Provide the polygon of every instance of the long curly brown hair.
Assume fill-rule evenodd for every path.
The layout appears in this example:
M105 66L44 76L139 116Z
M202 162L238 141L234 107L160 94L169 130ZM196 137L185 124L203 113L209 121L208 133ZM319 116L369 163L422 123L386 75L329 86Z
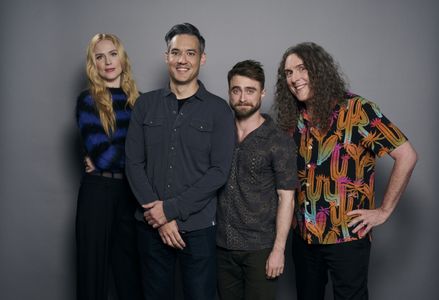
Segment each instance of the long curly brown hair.
M285 71L285 61L291 54L295 54L302 60L304 65L308 72L310 87L313 93L313 98L306 101L307 107L312 109L311 124L324 132L329 129L332 110L337 103L341 104L345 102L344 97L347 91L347 84L342 73L340 72L338 64L334 60L331 55L320 46L311 42L305 42L289 48L285 52L279 65L273 109L278 125L285 131L294 131L301 110L305 108L305 104L297 100L288 87Z

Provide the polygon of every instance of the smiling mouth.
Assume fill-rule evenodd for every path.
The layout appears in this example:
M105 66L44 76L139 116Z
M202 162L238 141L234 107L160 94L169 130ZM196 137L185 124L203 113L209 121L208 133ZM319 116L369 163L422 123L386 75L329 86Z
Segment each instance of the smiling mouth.
M299 85L294 87L295 90L298 91L302 89L306 86L304 83L303 85Z

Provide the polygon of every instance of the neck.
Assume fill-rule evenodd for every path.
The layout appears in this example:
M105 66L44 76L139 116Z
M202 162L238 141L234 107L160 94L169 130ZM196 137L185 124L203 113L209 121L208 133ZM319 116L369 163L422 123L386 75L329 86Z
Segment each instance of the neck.
M179 84L171 80L170 85L170 90L175 94L177 99L185 99L190 97L196 93L199 87L198 81L194 80L188 83L184 84Z
M235 121L238 137L239 142L241 142L253 131L260 127L265 120L263 116L261 115L259 111L256 112L256 113L249 117L244 119L240 119L236 118Z
M105 83L106 87L111 88L120 88L121 86L121 80L120 76L118 77L112 81L106 81Z

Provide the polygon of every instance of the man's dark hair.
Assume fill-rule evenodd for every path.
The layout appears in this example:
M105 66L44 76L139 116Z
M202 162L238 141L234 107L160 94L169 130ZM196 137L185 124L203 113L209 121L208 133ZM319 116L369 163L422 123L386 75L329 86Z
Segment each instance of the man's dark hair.
M236 63L233 67L228 73L228 82L230 87L230 82L233 76L238 75L250 78L259 82L261 86L261 89L264 89L265 81L265 77L263 68L262 64L254 60L247 60Z
M205 40L202 36L197 28L193 25L189 23L184 23L180 24L176 24L166 33L165 38L166 43L168 48L169 48L170 42L174 36L179 35L185 34L194 36L198 39L199 43L200 53L201 55L204 51L205 47Z
M294 130L296 126L300 111L304 106L289 90L285 73L285 61L291 54L295 54L302 60L305 67L308 72L309 82L313 97L307 101L306 105L310 105L313 107L312 124L324 131L328 130L330 125L330 117L335 104L340 104L345 103L345 96L347 92L347 84L340 70L338 65L330 54L320 46L311 42L305 42L289 48L285 52L279 65L274 103L274 110L277 116L278 125L285 130Z

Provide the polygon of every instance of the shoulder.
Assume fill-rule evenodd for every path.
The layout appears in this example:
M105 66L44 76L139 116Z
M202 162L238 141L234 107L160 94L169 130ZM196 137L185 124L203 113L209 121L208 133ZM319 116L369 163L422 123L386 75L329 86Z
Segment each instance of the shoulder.
M85 90L81 92L77 98L76 111L77 115L78 114L85 112L90 113L95 113L95 104L89 90Z
M93 104L93 100L90 91L88 89L83 91L78 95L77 100L78 105L80 104L91 105Z
M163 95L164 91L163 89L158 89L156 90L155 90L140 94L135 103L134 108L134 109L139 110L144 110L145 108L160 102L161 102L164 97Z
M222 98L208 91L205 91L203 98L204 103L215 113L220 114L224 114L224 113L232 115L232 112L227 102Z
M157 101L161 100L164 96L163 97L164 90L162 89L157 89L145 93L141 93L138 98L136 102L136 103L141 102L139 103L143 103L143 105L150 103L152 101Z
M351 93L347 95L346 99L346 103L349 107L353 107L360 106L366 108L377 108L379 109L377 104L374 102L361 96L355 94L351 94Z
M284 145L285 145L289 147L295 144L294 143L293 137L286 132L281 129L273 120L270 116L264 114L265 119L266 117L266 122L265 127L266 125L267 130L266 134L273 144Z

